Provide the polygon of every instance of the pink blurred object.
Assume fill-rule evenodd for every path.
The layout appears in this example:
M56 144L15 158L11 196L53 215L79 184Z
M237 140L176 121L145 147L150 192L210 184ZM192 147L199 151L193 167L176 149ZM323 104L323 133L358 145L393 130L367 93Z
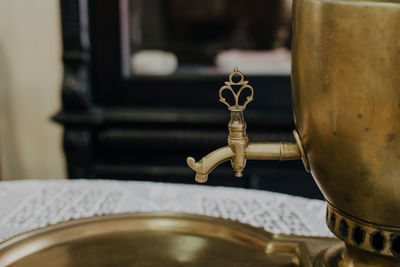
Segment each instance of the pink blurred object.
M217 56L215 60L216 65L219 71L225 73L231 73L233 69L236 65L242 73L248 74L252 74L290 75L291 67L291 55L290 51L284 48L278 48L278 49L262 51L232 49L220 52Z

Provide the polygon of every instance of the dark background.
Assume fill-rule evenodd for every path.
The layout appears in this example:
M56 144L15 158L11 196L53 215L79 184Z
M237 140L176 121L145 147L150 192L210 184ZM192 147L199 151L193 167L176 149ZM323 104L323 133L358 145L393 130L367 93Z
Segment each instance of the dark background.
M290 25L287 26L289 35L280 36L279 29L285 26L286 20L282 14L283 1L204 1L155 1L61 0L64 76L61 94L63 105L62 110L52 118L64 126L64 149L70 178L97 178L143 180L186 183L194 183L194 173L186 165L186 156L192 156L198 159L217 148L226 145L228 114L225 106L218 102L218 90L228 75L206 75L191 71L180 72L196 65L213 67L213 59L220 50L231 48L262 50L290 46ZM255 89L255 99L248 107L245 114L250 142L269 141L293 141L291 132L294 127L291 105L290 75L245 75ZM235 178L229 162L219 166L210 174L208 184L269 190L316 198L322 197L310 174L305 172L302 162L298 161L248 161L243 178ZM131 75L129 68L130 54L141 49L164 49L176 53L180 66L175 74L164 76ZM142 14L143 41L139 43L132 39L132 18L137 7Z

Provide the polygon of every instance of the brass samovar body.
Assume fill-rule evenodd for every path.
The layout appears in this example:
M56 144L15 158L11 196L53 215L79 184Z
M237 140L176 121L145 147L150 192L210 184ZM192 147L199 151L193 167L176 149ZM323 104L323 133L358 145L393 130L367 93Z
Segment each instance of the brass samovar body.
M379 224L400 227L400 5L387 2L296 0L294 4L294 34L292 54L292 81L293 107L296 127L299 133L310 164L310 170L328 202L344 212L358 218Z
M392 260L400 265L400 100L400 1L339 1L295 0L293 9L292 78L293 108L296 127L299 133L310 167L311 172L328 203L327 225L334 234L345 241L352 251L356 248L369 252L376 257L362 253L342 253L347 266L351 266L350 254L354 257L360 257L356 266L390 266ZM367 261L361 264L363 258Z
M220 90L220 101L227 105L232 114L229 129L228 146L218 149L197 162L192 158L188 158L188 164L196 173L196 181L205 182L210 171L223 161L230 160L237 177L241 177L247 159L302 159L306 169L310 171L328 203L327 224L331 231L345 242L321 253L314 262L314 266L400 266L400 0L383 1L335 0L294 0L293 7L292 79L293 110L296 128L294 132L296 143L248 143L243 113L246 106L253 98L253 89L236 68L229 80ZM231 105L227 103L222 93L231 85L239 85L232 82L232 75L240 75L243 88L250 87L246 103L242 105L237 101ZM236 100L240 97L234 94Z

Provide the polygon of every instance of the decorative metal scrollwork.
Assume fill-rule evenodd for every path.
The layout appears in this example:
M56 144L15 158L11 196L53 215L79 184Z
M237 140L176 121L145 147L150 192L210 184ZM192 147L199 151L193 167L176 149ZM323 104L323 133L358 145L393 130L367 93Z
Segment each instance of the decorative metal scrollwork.
M242 111L246 108L247 104L251 102L253 99L254 92L253 87L249 85L247 80L244 80L244 76L240 71L239 72L237 67L235 67L233 71L229 76L229 81L226 81L224 86L221 87L219 91L219 101L223 103L227 106L230 111ZM224 90L227 90L231 92L233 96L235 102L234 105L230 105L222 95L222 94ZM245 102L241 105L239 105L239 99L241 94L245 89L249 89L251 94L247 97ZM234 82L233 80L234 76L239 76L240 78L239 82ZM232 86L240 86L240 87L236 94L234 90Z

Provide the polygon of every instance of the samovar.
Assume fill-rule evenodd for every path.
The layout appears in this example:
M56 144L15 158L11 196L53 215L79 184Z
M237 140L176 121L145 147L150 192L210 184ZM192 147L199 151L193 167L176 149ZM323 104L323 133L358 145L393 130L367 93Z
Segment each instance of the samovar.
M231 116L227 146L213 151L198 162L189 156L187 163L196 173L196 181L205 182L212 169L222 162L230 160L237 177L241 177L247 159L302 159L306 169L310 171L327 201L327 212L326 221L330 230L344 242L321 252L314 262L314 266L400 266L400 0L377 1L339 0L295 0L293 6L292 81L293 110L296 128L294 132L296 143L249 143L246 133L246 125L242 112L253 99L254 91L250 84L236 68L219 92L220 101L228 106ZM228 103L226 93L233 94L233 101Z

